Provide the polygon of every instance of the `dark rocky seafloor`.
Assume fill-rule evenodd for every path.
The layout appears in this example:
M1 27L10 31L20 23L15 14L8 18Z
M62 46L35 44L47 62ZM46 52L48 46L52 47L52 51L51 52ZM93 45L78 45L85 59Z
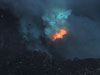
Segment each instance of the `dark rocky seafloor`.
M73 60L67 60L61 61L53 59L50 59L48 55L44 53L36 52L29 52L26 48L26 44L22 41L23 39L21 35L19 34L18 27L19 25L17 23L18 20L9 10L5 9L0 9L0 75L100 75L100 59L80 59L76 58Z

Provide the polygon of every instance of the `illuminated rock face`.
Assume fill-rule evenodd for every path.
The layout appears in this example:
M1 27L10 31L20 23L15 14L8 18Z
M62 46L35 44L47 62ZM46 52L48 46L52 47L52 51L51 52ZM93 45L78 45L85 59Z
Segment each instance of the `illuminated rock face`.
M67 21L68 18L71 14L71 10L62 9L60 8L55 8L57 9L53 9L46 11L46 12L42 18L44 22L46 27L45 30L46 37L47 37L51 39L52 39L53 35L59 32L60 32L61 28L62 29L68 30L69 29L69 25Z

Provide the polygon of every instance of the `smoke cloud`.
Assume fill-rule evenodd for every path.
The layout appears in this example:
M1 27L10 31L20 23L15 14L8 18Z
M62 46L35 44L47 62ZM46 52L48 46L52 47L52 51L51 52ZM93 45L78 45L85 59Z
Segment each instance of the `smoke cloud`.
M71 14L71 10L67 10L62 8L54 8L56 9L52 8L51 10L48 10L42 18L43 18L43 20L46 24L44 25L46 25L45 32L46 36L51 39L52 39L52 36L56 33L60 31L60 29L64 29L68 30L68 26L69 28L68 24L69 25L67 21L68 18ZM46 22L47 22L48 23L46 23Z
M0 2L6 3L8 6L16 16L20 18L19 23L20 25L19 30L25 40L27 41L28 45L28 49L32 51L34 50L44 52L46 52L51 55L58 58L59 56L65 58L65 59L69 58L73 58L77 57L82 58L100 58L100 46L99 48L100 42L100 34L99 36L100 30L100 21L99 23L100 17L100 11L99 9L100 1L96 0L75 0L77 1L71 0L1 0ZM64 39L60 40L55 41L57 42L51 43L49 44L49 41L46 41L46 45L44 45L44 41L40 39L42 38L46 38L51 39L51 37L54 33L59 31L60 28L64 28L68 30L69 31L68 35L65 36ZM63 16L59 16L60 13ZM56 16L57 18L54 17ZM61 23L61 27L60 25ZM47 46L49 45L49 47Z

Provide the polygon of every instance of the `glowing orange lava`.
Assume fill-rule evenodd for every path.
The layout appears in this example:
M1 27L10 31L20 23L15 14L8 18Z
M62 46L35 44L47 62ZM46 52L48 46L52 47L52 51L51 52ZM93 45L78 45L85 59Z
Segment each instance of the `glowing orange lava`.
M53 35L52 41L55 41L57 39L63 39L64 35L67 35L68 33L68 31L64 29L61 29L60 32Z

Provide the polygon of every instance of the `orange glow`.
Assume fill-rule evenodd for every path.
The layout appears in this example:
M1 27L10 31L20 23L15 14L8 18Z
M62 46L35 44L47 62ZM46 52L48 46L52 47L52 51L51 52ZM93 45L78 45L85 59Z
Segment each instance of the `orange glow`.
M64 35L68 34L68 31L64 29L61 29L60 32L53 35L52 41L55 41L57 39L63 39Z

